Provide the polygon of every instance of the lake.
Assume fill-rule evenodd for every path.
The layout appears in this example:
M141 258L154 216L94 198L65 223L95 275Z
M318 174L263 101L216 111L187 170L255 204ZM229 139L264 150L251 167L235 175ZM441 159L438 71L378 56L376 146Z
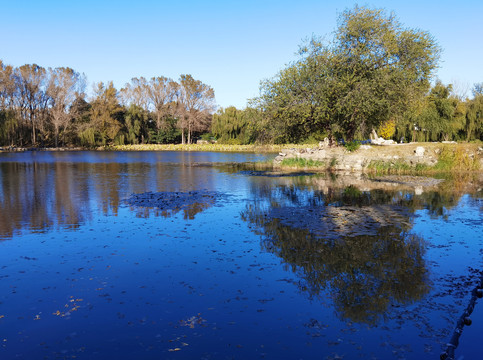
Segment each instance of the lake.
M199 152L0 152L0 359L416 359L438 359L452 337L459 320L472 300L472 294L481 280L483 265L483 194L481 178L461 177L438 182L399 177L372 179L356 174L345 176L334 174L282 173L258 170L252 163L273 158L274 154L207 153ZM471 315L472 324L464 328L455 351L457 359L478 359L483 351L483 299L478 299Z

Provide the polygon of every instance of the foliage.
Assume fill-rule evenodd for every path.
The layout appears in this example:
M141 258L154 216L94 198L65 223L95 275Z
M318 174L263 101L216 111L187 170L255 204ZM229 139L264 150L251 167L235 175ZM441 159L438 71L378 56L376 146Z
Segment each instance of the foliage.
M464 148L458 147L454 147L444 146L441 147L438 162L434 167L434 169L440 171L463 172L468 171L479 170L479 160L475 157L470 157L468 152Z
M476 139L483 140L483 83L479 84L476 84L473 92L474 98L469 102L467 106L466 119L465 130L466 128L466 140Z
M354 140L352 141L346 142L344 143L344 147L350 152L356 151L360 147L361 143L358 141Z
M324 167L326 166L324 162L319 161L311 159L304 158L298 157L294 157L296 158L289 158L283 159L282 163L280 164L283 166L289 167L308 168L313 168Z
M358 134L363 135L391 118L400 118L413 104L415 99L423 95L429 88L429 82L439 60L439 49L431 35L422 31L403 28L393 14L388 15L382 10L374 10L362 7L357 7L342 13L332 44L327 45L315 37L300 50L301 59L284 69L275 77L261 83L261 96L253 102L263 111L263 127L269 128L270 140L276 143L281 142L298 141L313 132L323 130L332 138L336 132L341 132L347 140L351 140Z
M396 131L396 122L394 118L391 118L381 123L378 129L377 134L384 139L388 140L392 138L394 135Z
M218 141L223 143L238 144L249 144L251 139L250 130L250 126L248 112L250 110L239 110L232 106L225 109L221 108L214 114L211 126L211 131Z

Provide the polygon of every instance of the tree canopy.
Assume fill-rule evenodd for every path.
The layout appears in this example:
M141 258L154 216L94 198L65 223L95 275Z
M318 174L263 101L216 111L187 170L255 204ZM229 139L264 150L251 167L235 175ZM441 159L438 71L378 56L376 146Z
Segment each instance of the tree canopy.
M339 133L350 140L357 134L365 134L389 119L402 117L415 101L428 91L433 73L438 64L440 49L432 36L424 31L404 28L393 14L386 14L385 10L357 7L342 12L332 43L327 43L315 36L299 49L300 59L284 69L274 78L261 82L261 96L254 103L265 112L264 125L270 127L272 137L275 142L299 141L313 132L322 132L332 138Z

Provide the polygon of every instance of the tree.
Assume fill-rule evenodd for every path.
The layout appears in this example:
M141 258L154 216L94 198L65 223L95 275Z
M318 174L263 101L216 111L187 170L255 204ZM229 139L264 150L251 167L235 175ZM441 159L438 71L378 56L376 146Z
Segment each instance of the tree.
M483 83L478 83L480 84L475 84L473 91L474 98L469 101L467 108L466 119L466 123L467 141L472 139L476 139L483 140Z
M178 98L178 102L181 107L181 116L178 120L178 125L182 132L182 143L185 144L185 132L186 130L188 144L191 143L191 136L194 131L203 131L208 130L211 122L211 114L215 108L215 100L214 89L198 80L196 80L190 75L180 75L180 86Z
M91 103L91 121L84 130L84 136L88 136L88 140L92 140L94 134L96 142L98 141L102 146L113 142L121 129L124 111L119 103L117 90L115 88L112 82L111 82L106 86L101 82L94 87L95 96ZM93 143L89 145L95 145Z
M141 77L142 78L132 78L130 83L127 83L124 88L121 89L119 95L123 102L124 106L128 107L132 104L145 110L148 111L148 103L149 99L148 95L149 91L149 85L145 78Z
M84 93L85 81L84 77L77 72L70 68L59 67L61 68L49 69L49 80L47 89L47 93L49 97L51 121L54 128L55 147L58 147L59 139L59 133L61 129L65 129L72 120L69 109L77 98L84 97Z
M162 76L160 77L152 77L149 83L147 95L151 106L154 112L156 120L156 126L158 130L167 130L168 125L165 120L168 117L176 116L178 110L173 105L176 101L179 94L179 84L167 77Z
M232 106L225 109L221 108L213 115L211 126L211 132L219 141L224 142L242 144L246 144L250 142L249 125L247 114L244 110L239 110Z
M0 60L0 144L5 144L14 145L16 136L18 136L17 128L18 126L18 120L15 111L15 106L16 90L14 74L14 70L12 66L6 65Z
M327 45L316 36L300 49L301 59L280 72L278 76L262 83L258 106L267 113L271 127L275 132L273 139L280 137L284 140L299 140L311 133L322 130L331 138L339 132L349 140L353 139L356 134L365 135L372 129L391 118L398 119L411 107L414 102L428 91L431 79L439 58L439 48L430 34L419 30L404 29L393 14L388 15L382 10L374 10L363 7L356 7L341 14L333 42ZM289 133L284 136L286 129Z
M31 139L32 145L36 145L36 135L38 128L44 125L40 122L43 120L44 111L47 107L47 99L44 87L45 87L46 77L46 70L42 67L36 64L27 64L15 69L14 79L15 78L18 96L16 98L17 102L16 106L20 111L23 118L26 123L31 126Z

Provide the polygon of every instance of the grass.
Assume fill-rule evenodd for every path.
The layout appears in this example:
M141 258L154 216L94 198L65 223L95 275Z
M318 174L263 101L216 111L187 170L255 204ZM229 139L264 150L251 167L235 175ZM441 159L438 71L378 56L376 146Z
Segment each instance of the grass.
M288 148L306 148L306 145L293 144L275 145L270 144L266 145L244 145L222 144L215 143L217 144L150 144L128 145L115 145L104 148L103 150L124 151L196 151L219 152L279 152L283 149Z
M428 175L440 173L455 173L474 172L480 170L480 164L477 156L469 154L475 154L469 146L459 146L442 144L431 149L438 155L438 161L433 167L422 163L418 163L414 166L403 160L389 161L385 161L379 160L371 162L368 167L369 170L378 174L413 174Z
M298 157L294 158L289 158L285 159L281 162L281 166L284 167L307 168L317 168L326 167L325 163L317 160L309 159Z

